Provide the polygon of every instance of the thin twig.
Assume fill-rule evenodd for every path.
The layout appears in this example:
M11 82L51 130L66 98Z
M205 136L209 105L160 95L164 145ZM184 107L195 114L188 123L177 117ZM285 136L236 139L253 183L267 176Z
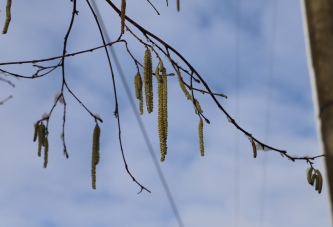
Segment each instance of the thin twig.
M105 47L105 49L109 65L112 79L114 91L115 103L115 109L114 113L117 119L118 125L118 133L119 143L126 171L129 174L133 181L137 183L141 188L141 190L140 189L139 193L143 191L142 190L145 190L149 192L150 194L150 191L138 182L133 176L129 170L124 153L123 147L122 145L121 130L120 115L118 105L117 91L116 88L115 78L111 62L106 46ZM88 4L91 11L94 17L100 32L101 37L104 45L105 45L105 42L104 36L97 17L89 1L90 0L86 0L87 4Z
M160 15L160 14L153 4L148 0L147 0L150 4L155 10L158 15Z
M246 135L251 135L251 134L238 125L236 122L230 115L222 106L216 98L214 94L210 89L210 88L205 81L190 63L176 50L157 36L145 29L130 18L127 16L124 18L139 30L141 31L144 36L161 50L166 56L170 57L170 55L165 53L158 45L149 38L150 37L154 38L157 41L167 49L168 52L169 48L173 53L177 55L187 66L198 78L204 86L218 107L227 117L228 121L234 125L237 129L241 131ZM252 136L252 139L264 148L268 148L269 150L273 150L278 152L287 157L292 161L301 159L305 160L312 159L310 160L317 158L322 156L311 157L307 157L295 158L287 154L287 151L275 148L265 144L259 141L259 140ZM120 12L118 8L109 0L106 0L113 9L118 13Z
M14 85L10 80L5 79L1 77L0 76L0 81L2 81L8 83L10 86L15 87L15 83ZM5 73L4 71L3 73Z
M73 25L75 17L78 13L78 12L76 9L76 0L73 0L73 6L72 15L69 27L64 39L63 52L63 56L61 61L62 75L62 79L61 94L63 94L65 83L66 85L65 74L65 58L64 56L66 53L67 42ZM66 114L66 104L65 99L63 96L64 102L63 123L62 128L63 142L64 154L66 157L67 158L69 157L65 141L65 132Z
M2 105L14 96L10 95L10 96L0 102L0 105Z

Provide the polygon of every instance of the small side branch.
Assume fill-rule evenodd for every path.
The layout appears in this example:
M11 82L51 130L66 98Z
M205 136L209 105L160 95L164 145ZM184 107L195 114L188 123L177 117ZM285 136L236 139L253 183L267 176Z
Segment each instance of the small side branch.
M0 105L2 105L14 96L10 95L10 96L0 102Z
M114 91L115 103L115 108L114 115L116 116L118 125L118 135L119 143L126 171L130 176L134 182L138 184L141 188L142 189L138 192L141 193L143 189L147 191L147 192L152 193L151 192L136 180L133 176L129 170L127 162L125 156L122 144L121 130L120 115L118 106L118 102L116 86L115 78L112 65L108 51L105 44L106 44L102 29L101 28L100 24L96 15L89 1L90 0L86 0L87 3L94 17L100 32L100 35L102 39L107 57L111 74Z

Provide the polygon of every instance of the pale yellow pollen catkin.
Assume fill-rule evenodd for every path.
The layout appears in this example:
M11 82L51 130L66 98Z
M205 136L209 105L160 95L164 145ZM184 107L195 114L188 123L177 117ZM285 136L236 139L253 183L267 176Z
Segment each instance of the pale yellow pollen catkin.
M142 90L142 83L141 78L139 73L137 73L134 77L134 78L135 94L137 99L140 99L140 97Z
M155 76L157 80L158 81L162 81L162 78L160 74L159 73L159 63L156 67L155 72Z
M167 93L168 85L166 69L164 67L162 71L163 89L163 107L164 117L164 121L163 121L165 126L164 127L166 138L167 141L168 131L168 98L168 91Z
M253 150L253 157L256 158L257 156L257 151L255 143L252 138L251 142Z
M125 22L126 6L126 0L122 0L121 5L121 34L124 34L125 28Z
M142 81L140 73L139 72L135 75L134 79L134 83L135 87L136 98L139 99L139 109L141 116L143 113L143 102L142 85Z
M152 59L150 51L148 47L145 52L144 59L144 64L143 68L144 74L144 81L145 93L147 109L148 113L151 113L153 110L153 90L152 75L153 77L152 70Z
M9 25L11 20L11 8L12 0L7 0L6 11L6 18L2 33L2 34L6 34L8 30Z
M179 71L177 72L178 76L178 81L181 88L187 99L192 101L193 103L193 98L191 94L190 94L185 86ZM199 100L198 102L195 98L194 100L194 104L196 108L196 111L200 112L198 113L203 113L203 111L200 105Z
M49 147L48 138L46 135L45 139L44 154L44 168L47 168L48 160L48 153Z
M93 136L92 157L92 164L91 168L92 184L92 188L95 189L96 189L96 166L99 162L100 156L99 152L100 146L100 128L98 124L97 123L94 129Z
M158 80L158 128L160 144L161 157L161 161L162 163L165 159L165 155L167 154L167 146L168 126L168 122L167 117L168 119L167 106L167 95L168 97L167 90L167 79L166 70L165 67L162 71L162 75L161 80Z
M164 61L160 60L158 66L159 64L159 71L162 72L164 68L163 62Z
M199 101L198 103L197 99L194 99L194 102L198 112L201 113L203 113L203 111L201 107Z
M34 133L33 142L35 142L37 138L39 129L39 122L38 122L34 124Z
M178 81L181 88L187 99L192 101L193 100L191 95L186 88L183 82L181 77L180 72L177 72L178 76Z
M200 119L198 127L199 140L200 146L200 150L201 156L204 156L204 145L203 130L203 121L200 117Z
M38 128L38 155L40 158L41 154L41 150L44 145L45 147L45 125L42 123L41 123Z
M253 155L255 159L257 156L257 149L254 141L251 134L250 135L251 139L251 143L253 151Z

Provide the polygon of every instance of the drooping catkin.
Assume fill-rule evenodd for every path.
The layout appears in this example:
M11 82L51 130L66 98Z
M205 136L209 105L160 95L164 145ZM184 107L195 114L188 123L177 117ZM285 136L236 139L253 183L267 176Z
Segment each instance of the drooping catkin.
M191 95L186 88L184 84L180 75L180 72L177 72L178 76L178 81L181 88L183 92L187 98L187 99L192 101L193 100Z
M178 77L178 81L181 88L183 92L187 98L187 99L192 101L193 103L193 98L191 94L188 91L184 84L184 81L183 83L179 70L177 73ZM197 99L194 99L194 104L196 108L196 111L200 112L198 113L203 113L203 111L198 100L197 102Z
M168 107L167 109L168 105L167 100L168 100L168 96L167 87L168 89L167 76L166 70L164 67L162 71L163 89L163 103L164 121L164 127L166 138L167 141L168 131Z
M36 141L39 129L39 122L38 122L34 124L34 133L33 142L35 142Z
M140 103L139 101L139 109L141 116L143 113L143 103L142 86L142 81L140 73L139 72L135 75L134 80L135 90L136 98L139 99Z
M162 81L162 78L160 74L159 73L159 63L156 67L155 72L155 76L157 80L158 81Z
M145 93L147 109L148 113L151 113L153 110L153 92L152 75L153 77L152 70L152 61L151 52L148 47L145 52L144 59L144 64L143 68L144 74L144 79Z
M92 188L95 189L96 189L96 166L99 162L100 156L99 152L100 144L100 128L98 124L97 123L94 129L93 136L92 157L92 164L91 168L92 184Z
M159 68L160 72L162 72L164 68L163 62L164 61L160 60L158 66L159 64Z
M126 4L126 0L122 0L121 5L121 34L124 34L125 28L125 20Z
M160 144L161 157L161 161L162 163L165 159L165 155L167 154L167 143L168 129L168 125L167 116L168 118L167 109L167 80L166 69L164 68L163 67L161 80L158 80L158 128Z
M38 128L38 155L40 158L41 154L41 150L42 146L45 146L45 125L42 123L41 123Z
M253 151L253 157L256 158L257 156L257 149L254 141L252 137L252 134L251 136L251 143Z
M6 34L8 30L9 24L11 20L11 8L12 0L7 0L6 11L6 18L2 33L2 34Z
M45 140L44 155L44 168L47 168L48 160L48 153L49 147L48 138L46 135Z
M194 102L198 112L201 113L203 113L203 111L201 107L199 101L198 103L197 99L194 99Z
M180 0L177 0L177 10L179 13L180 9Z
M203 131L203 121L200 117L199 125L198 126L199 140L200 146L200 150L201 156L204 156L204 146Z

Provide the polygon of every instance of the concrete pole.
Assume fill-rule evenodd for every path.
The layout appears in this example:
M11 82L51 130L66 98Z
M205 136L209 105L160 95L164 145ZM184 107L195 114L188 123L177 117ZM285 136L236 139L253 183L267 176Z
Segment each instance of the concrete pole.
M310 74L312 70L314 88L316 91L316 99L318 116L320 123L320 132L324 151L327 156L324 160L326 164L326 171L328 188L326 187L329 191L328 193L330 198L331 216L332 218L333 190L333 0L301 0L303 3L307 24L305 30L308 30L308 38L310 57Z

